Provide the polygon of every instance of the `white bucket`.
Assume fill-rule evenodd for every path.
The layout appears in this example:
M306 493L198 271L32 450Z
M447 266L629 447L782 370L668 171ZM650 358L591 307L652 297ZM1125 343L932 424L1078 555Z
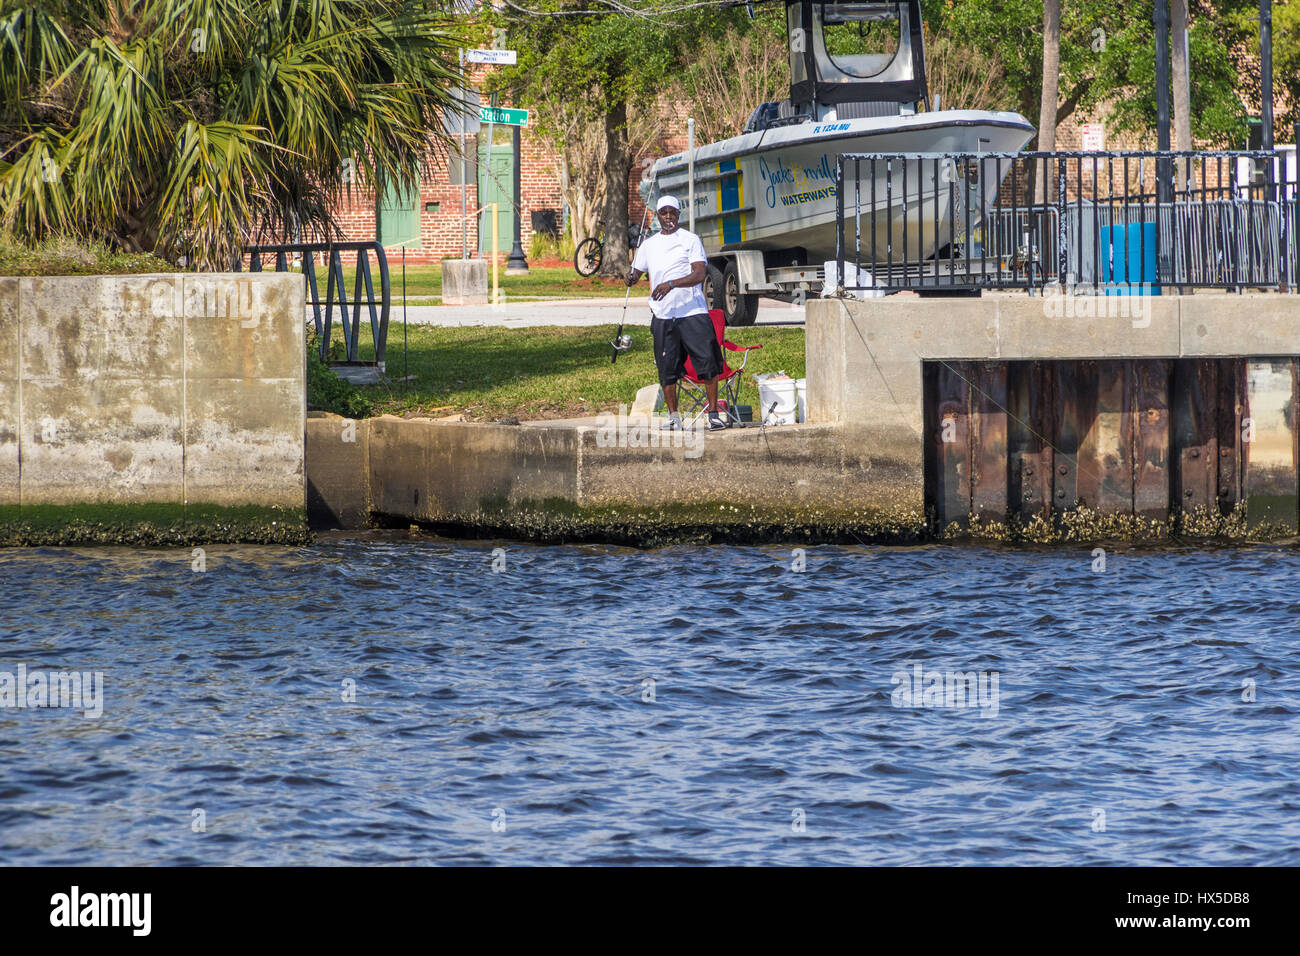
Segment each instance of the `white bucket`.
M796 381L781 373L766 373L755 376L758 387L761 412L758 417L767 425L790 424L796 423L798 405Z
M854 263L845 261L845 275L846 285L868 287L874 284L870 271L858 268ZM838 286L836 259L824 262L824 282L821 296L826 297L833 296ZM860 288L848 292L851 296L862 299L883 297L885 293L882 289Z
M796 379L797 411L797 421L802 423L807 421L806 406L806 396L807 382L806 378Z

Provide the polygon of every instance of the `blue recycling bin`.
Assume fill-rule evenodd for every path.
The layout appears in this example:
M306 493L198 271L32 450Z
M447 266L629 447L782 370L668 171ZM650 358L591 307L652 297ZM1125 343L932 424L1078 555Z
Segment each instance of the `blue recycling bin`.
M1101 242L1103 281L1107 295L1161 295L1157 267L1157 227L1154 221L1107 227L1101 231Z

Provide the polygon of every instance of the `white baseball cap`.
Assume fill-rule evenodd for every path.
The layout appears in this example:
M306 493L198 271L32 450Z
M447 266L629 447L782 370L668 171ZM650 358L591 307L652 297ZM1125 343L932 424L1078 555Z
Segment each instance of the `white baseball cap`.
M656 212L667 207L671 207L680 210L680 205L677 199L671 195L664 195L659 198L656 208Z

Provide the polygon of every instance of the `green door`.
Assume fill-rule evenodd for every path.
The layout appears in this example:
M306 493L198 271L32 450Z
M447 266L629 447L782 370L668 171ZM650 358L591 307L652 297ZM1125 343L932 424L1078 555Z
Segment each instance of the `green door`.
M382 245L389 248L404 245L408 248L418 247L420 243L420 214L418 189L403 190L399 183L388 183L382 192L376 213L376 236Z
M514 166L511 127L494 126L490 171L487 166L487 124L481 127L479 158L479 194L482 210L479 231L481 253L491 253L491 202L498 202L498 253L508 254L513 244L513 184Z

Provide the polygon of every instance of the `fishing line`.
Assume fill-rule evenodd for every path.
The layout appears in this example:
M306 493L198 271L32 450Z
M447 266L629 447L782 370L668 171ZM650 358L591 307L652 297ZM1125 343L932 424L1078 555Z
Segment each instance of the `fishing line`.
M766 419L773 414L779 402L775 399L764 414L760 404L759 411L761 415L760 426L760 434L764 441L774 476L779 483L780 480L779 472L776 467L774 455L770 447L770 440L766 434L767 423ZM864 540L851 528L845 528L863 547L871 547L869 543Z
M612 348L611 364L615 364L620 351L630 349L632 343L630 335L624 336L623 331L632 285L628 283L625 297L625 301L617 332L614 340L609 343ZM635 254L644 240L646 233L646 218L649 213L648 205L643 213L636 244L633 248L633 261L635 258Z
M779 474L776 469L774 457L770 447L770 441L766 435L766 429L767 425L766 418L773 414L778 405L778 401L774 400L766 413L762 415L762 408L759 409L762 416L760 423L760 433L764 440L769 457L769 461L775 476L779 482Z

